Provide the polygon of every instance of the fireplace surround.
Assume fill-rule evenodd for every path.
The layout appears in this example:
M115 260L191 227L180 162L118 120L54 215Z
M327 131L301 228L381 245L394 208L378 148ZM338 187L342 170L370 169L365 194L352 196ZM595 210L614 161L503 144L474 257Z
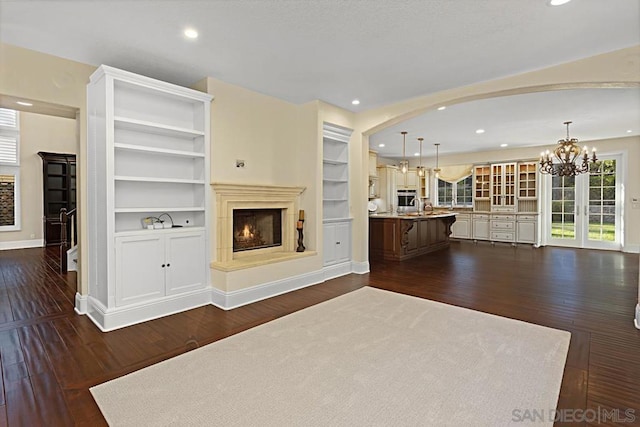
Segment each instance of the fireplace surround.
M298 211L299 199L305 187L296 187L219 183L212 183L215 200L215 243L214 260L211 264L212 268L224 271L231 271L315 254L313 252L296 253L296 236L295 231ZM234 251L233 244L234 227L233 223L234 211L243 211L249 209L278 209L281 213L281 232L282 240L280 245L256 249L248 251Z

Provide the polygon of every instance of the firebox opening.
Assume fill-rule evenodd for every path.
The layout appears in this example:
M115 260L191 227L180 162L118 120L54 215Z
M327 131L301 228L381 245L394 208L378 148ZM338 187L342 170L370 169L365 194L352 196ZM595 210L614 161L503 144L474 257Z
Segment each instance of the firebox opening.
M282 209L233 209L233 252L237 252L265 248L280 246L282 245Z

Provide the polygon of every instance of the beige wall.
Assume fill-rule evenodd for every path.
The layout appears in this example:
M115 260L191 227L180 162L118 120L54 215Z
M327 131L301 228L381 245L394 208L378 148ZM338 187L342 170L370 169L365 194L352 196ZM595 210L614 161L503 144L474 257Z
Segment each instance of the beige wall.
M0 94L18 98L45 102L51 104L74 108L78 110L80 127L78 149L78 213L79 227L78 231L80 247L79 258L78 291L82 294L87 294L87 275L86 262L88 258L86 253L87 243L86 237L87 221L83 214L86 210L87 191L86 186L86 94L86 85L89 81L89 77L96 67L33 51L6 44L0 42Z
M318 103L296 105L234 85L210 77L193 86L199 90L205 90L214 96L211 111L211 182L245 184L258 184L307 187L300 199L299 209L305 209L305 245L310 252L318 250L319 229L317 225L321 220L318 202L318 143L317 134ZM213 286L224 291L234 291L322 269L322 256L318 255L271 265L226 273L212 272ZM216 229L212 227L209 241L216 242ZM244 160L245 168L236 168L236 160ZM212 247L212 260L216 259L215 247Z
M20 177L21 211L21 231L0 232L0 242L4 242L43 239L43 200L42 161L37 152L42 151L72 154L77 154L76 133L76 120L23 112L20 115Z

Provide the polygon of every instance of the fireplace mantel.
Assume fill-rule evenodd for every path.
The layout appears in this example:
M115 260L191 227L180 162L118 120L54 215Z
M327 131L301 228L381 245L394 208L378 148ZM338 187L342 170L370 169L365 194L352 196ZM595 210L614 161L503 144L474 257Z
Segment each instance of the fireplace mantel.
M211 183L215 195L216 229L216 251L215 261L211 263L212 268L227 271L245 268L311 255L313 253L295 253L296 244L295 225L297 218L299 197L304 191L306 187L294 187L265 185L218 183ZM263 253L251 256L233 252L233 209L267 209L269 208L283 209L282 234L282 247L276 251Z

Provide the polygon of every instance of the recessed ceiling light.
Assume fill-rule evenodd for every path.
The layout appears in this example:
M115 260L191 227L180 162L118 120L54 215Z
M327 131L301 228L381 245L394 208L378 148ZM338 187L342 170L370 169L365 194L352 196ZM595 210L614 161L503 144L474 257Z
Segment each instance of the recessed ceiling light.
M506 147L509 145L507 143L504 143L500 144L500 147Z
M630 129L629 129L625 132L630 133L633 131Z
M436 109L440 111L447 109L446 108L446 106L441 106Z
M184 30L184 34L186 37L190 39L194 39L198 38L198 32L194 29L192 28L188 28Z
M33 106L33 104L28 102L22 101L17 101L16 103L23 106Z
M559 6L567 3L571 1L572 0L550 0L548 3L549 5L554 6Z
M361 102L357 99L354 99L352 102L353 105L359 105L360 103Z
M475 131L477 134L481 134L485 132L485 130L483 129L478 129Z
M382 143L377 146L381 148L385 147L385 144Z
M414 153L414 157L415 155L416 157L420 155L420 154L421 153L418 152Z

